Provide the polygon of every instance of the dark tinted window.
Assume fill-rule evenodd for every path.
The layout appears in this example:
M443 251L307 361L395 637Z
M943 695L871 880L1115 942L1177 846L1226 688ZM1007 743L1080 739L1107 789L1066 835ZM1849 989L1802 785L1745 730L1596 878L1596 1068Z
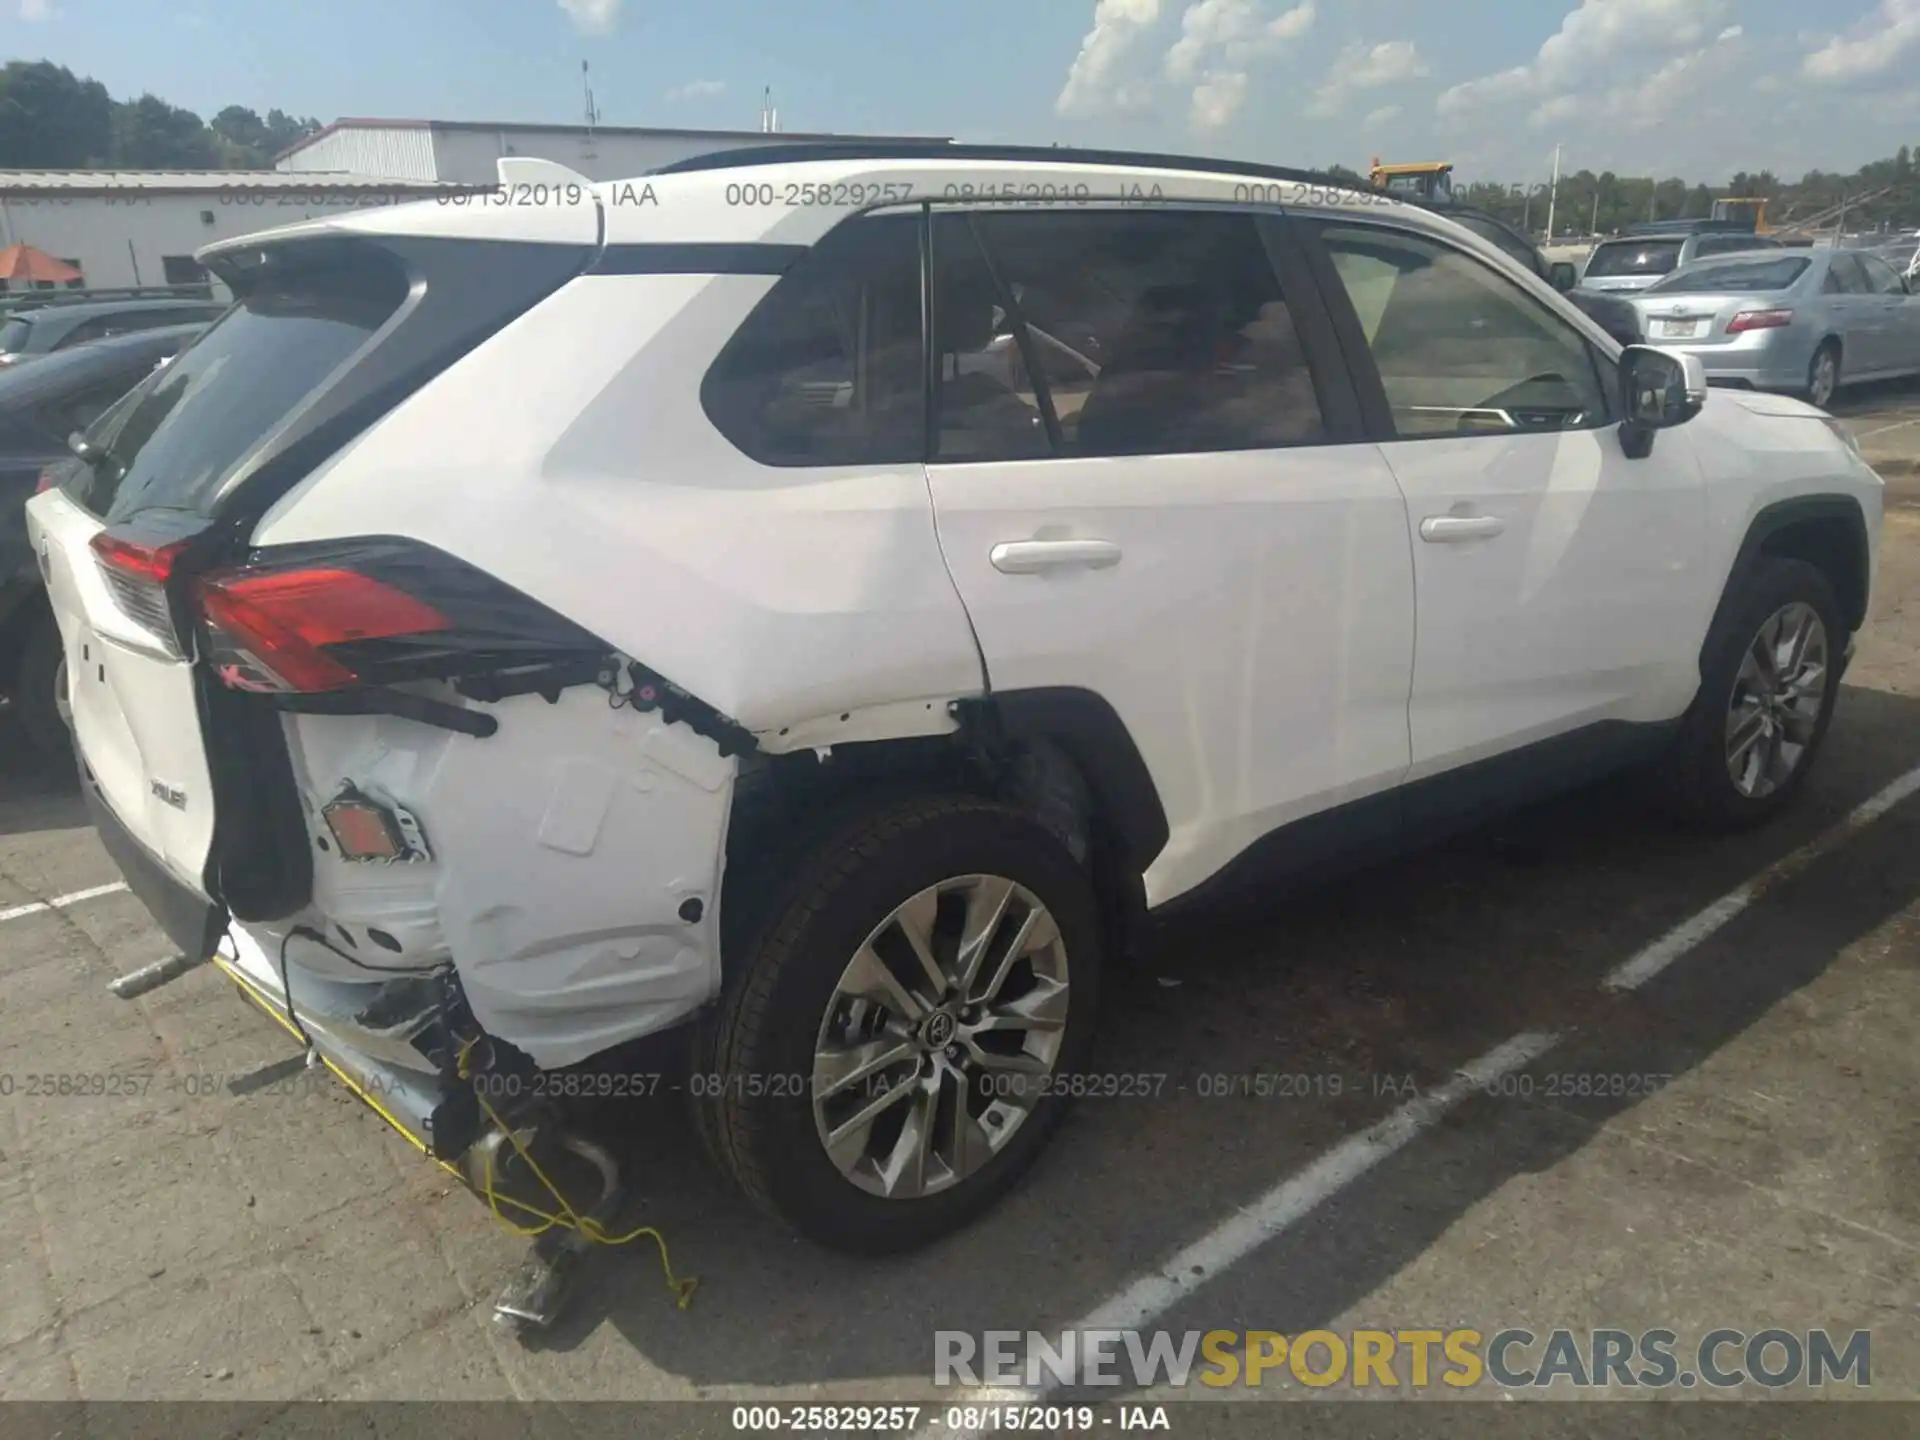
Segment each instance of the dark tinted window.
M136 397L89 437L105 450L93 507L112 522L149 507L209 512L223 482L238 463L338 367L357 351L398 307L405 294L405 276L366 261L353 267L268 281L140 387Z
M1378 369L1401 438L1587 428L1604 423L1608 412L1591 348L1578 331L1487 265L1434 240L1397 231L1328 226L1322 233Z
M856 218L837 227L787 272L728 342L702 384L702 402L715 426L746 454L766 464L793 466L849 465L916 462L923 457L925 418L918 216L899 215Z
M956 461L1038 455L1099 456L1255 449L1315 443L1326 438L1318 402L1287 304L1251 216L1220 213L1077 211L941 215L935 230L935 344L940 381L939 458ZM1010 308L1026 329L1017 335Z
M1597 246L1591 255L1585 273L1587 278L1619 276L1663 275L1673 270L1678 263L1682 242L1678 240L1651 240L1610 241Z
M1689 266L1650 287L1648 293L1765 292L1784 290L1796 282L1808 269L1811 262L1802 256L1768 259L1745 259Z

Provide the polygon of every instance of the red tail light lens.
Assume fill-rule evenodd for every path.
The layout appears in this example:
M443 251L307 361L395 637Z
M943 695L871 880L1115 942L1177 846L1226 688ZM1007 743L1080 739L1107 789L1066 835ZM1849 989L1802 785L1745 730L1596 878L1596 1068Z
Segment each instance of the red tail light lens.
M109 574L163 587L170 577L174 563L185 547L184 542L155 546L148 545L118 537L103 531L93 536L90 546L100 564Z
M177 560L186 547L184 542L152 545L102 532L95 535L90 542L98 566L121 612L134 622L169 654L178 657L181 653L166 588Z
M1727 334L1732 335L1756 330L1785 327L1793 322L1794 312L1789 308L1737 312L1727 324Z
M40 494L52 489L58 483L60 466L56 465L41 468L37 478L35 493Z
M451 622L436 608L376 579L342 568L316 567L274 572L231 571L203 576L195 586L209 632L209 659L222 683L233 689L309 693L345 689L361 683L361 677L326 648L450 630Z

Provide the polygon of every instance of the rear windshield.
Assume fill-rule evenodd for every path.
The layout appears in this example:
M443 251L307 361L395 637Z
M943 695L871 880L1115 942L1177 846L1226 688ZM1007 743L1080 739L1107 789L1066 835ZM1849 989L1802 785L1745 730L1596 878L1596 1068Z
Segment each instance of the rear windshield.
M238 464L371 336L398 307L405 294L404 276L366 269L283 280L253 292L234 306L189 349L167 364L92 429L88 437L102 453L90 491L90 508L112 523L148 509L172 509L210 515L221 488Z
M1679 240L1605 242L1593 251L1585 273L1587 277L1664 275L1676 268L1682 244Z
M1692 293L1725 292L1757 293L1779 291L1790 287L1805 273L1811 262L1808 258L1787 257L1777 259L1745 260L1689 266L1650 287L1648 293Z
M25 350L31 331L31 324L26 320L17 318L7 321L0 329L0 353L20 353Z

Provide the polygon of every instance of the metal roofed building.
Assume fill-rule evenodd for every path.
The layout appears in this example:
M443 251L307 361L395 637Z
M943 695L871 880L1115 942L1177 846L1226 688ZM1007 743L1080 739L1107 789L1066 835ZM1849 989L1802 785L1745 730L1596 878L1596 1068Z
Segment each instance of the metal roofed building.
M455 186L382 176L244 171L90 171L0 170L0 247L26 243L80 271L87 288L195 284L209 278L192 257L205 244L357 207L383 205L444 193Z
M288 148L275 161L279 173L350 173L474 185L494 184L497 160L508 155L552 160L596 181L631 178L671 163L719 151L771 145L820 144L943 143L946 138L658 128L647 127L357 118L343 118Z

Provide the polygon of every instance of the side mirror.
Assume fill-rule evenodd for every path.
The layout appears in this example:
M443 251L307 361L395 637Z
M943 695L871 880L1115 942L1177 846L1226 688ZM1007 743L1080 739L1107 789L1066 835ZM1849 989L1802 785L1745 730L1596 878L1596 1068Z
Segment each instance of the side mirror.
M1655 431L1686 423L1699 413L1707 399L1707 384L1703 364L1695 355L1638 344L1624 348L1619 361L1622 419L1620 430L1621 445L1629 458L1640 459L1651 453Z
M1572 263L1567 261L1552 262L1549 271L1549 280L1555 289L1563 293L1573 290L1578 284L1578 270Z

